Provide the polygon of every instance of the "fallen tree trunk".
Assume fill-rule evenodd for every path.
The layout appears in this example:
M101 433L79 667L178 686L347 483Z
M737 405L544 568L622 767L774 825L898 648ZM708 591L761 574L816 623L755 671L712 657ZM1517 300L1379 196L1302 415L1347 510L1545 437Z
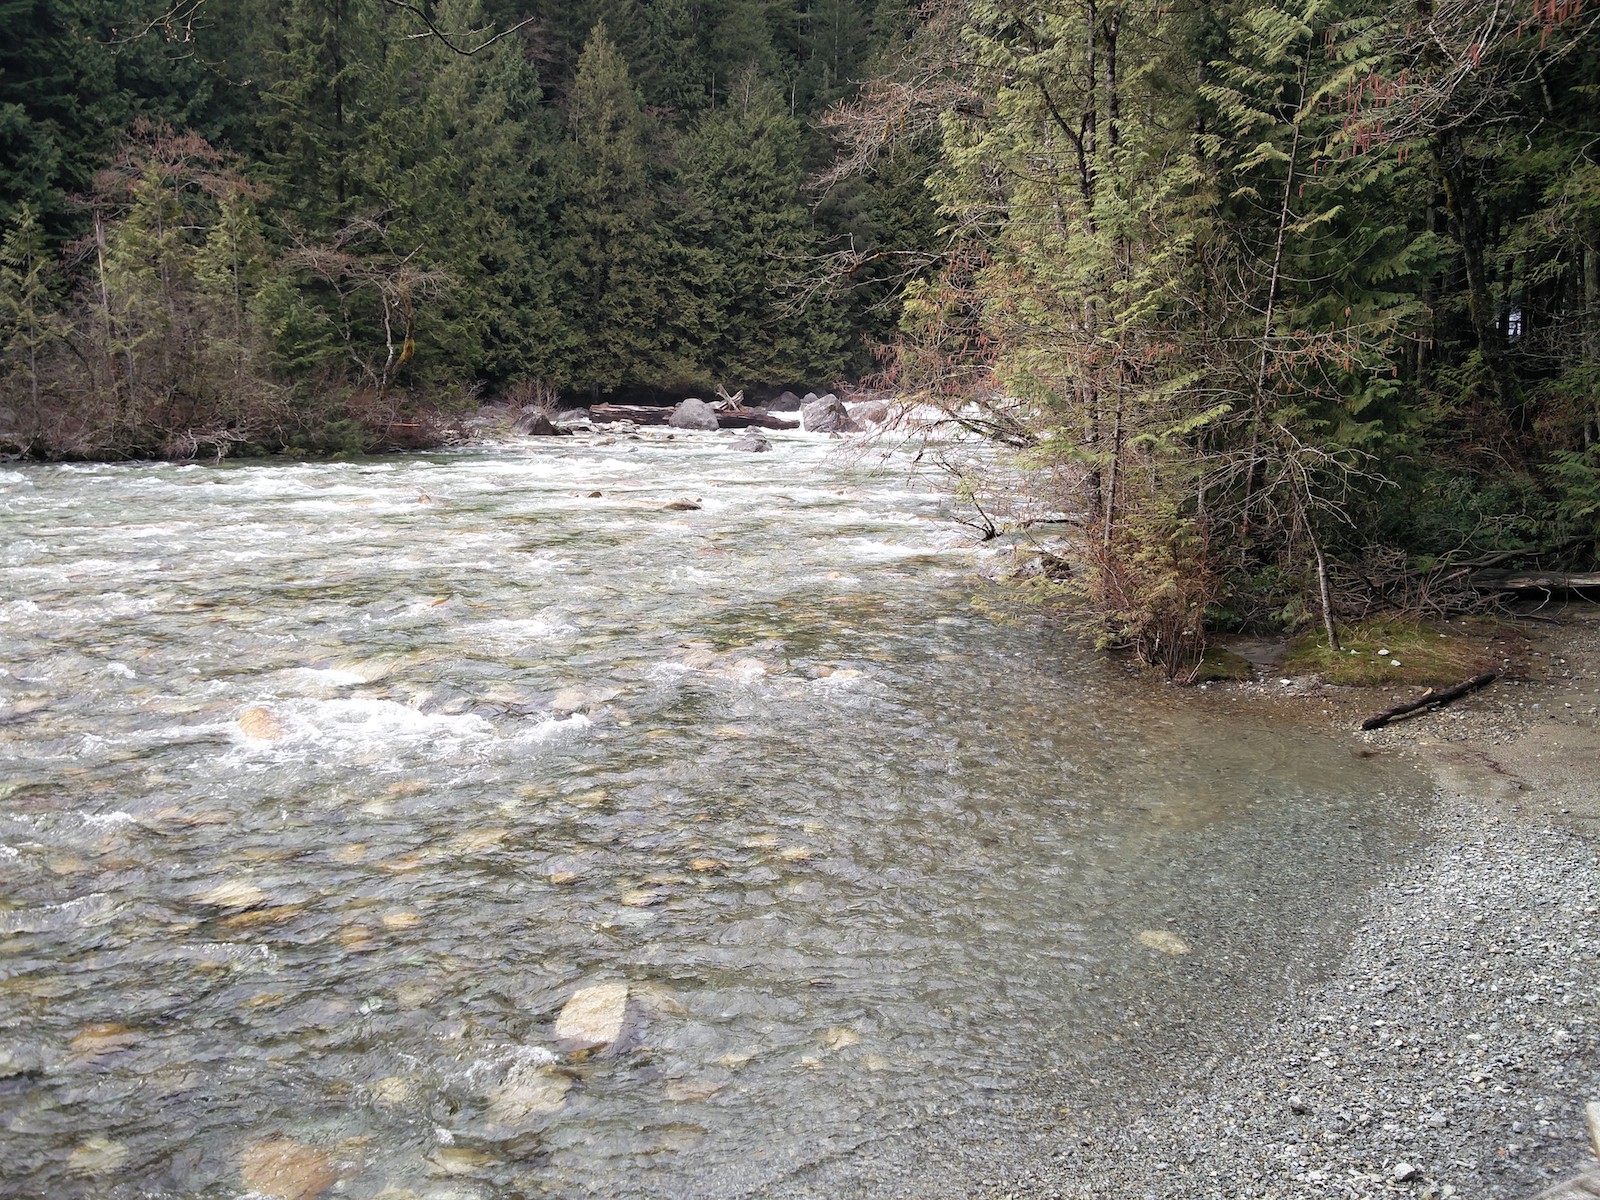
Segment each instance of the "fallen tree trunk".
M1368 718L1359 726L1363 731L1381 728L1400 716L1419 710L1441 707L1479 688L1486 686L1498 677L1498 672L1487 672L1439 693L1431 688L1418 700L1397 706Z
M589 416L597 425L627 420L639 425L666 425L674 412L673 407L597 404L590 407ZM741 429L753 426L772 429L791 430L799 428L799 423L771 415L760 409L720 409L716 414L720 429Z
M1490 591L1568 591L1590 588L1600 588L1600 572L1541 572L1477 571L1469 577L1468 582L1474 589Z

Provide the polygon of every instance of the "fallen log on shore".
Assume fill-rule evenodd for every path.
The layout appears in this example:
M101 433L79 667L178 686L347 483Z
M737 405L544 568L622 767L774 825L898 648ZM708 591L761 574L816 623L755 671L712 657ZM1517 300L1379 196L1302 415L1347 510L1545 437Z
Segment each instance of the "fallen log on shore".
M597 424L605 424L626 420L641 425L666 425L674 412L672 407L632 405L597 404L589 409L590 418ZM738 429L756 426L765 428L790 430L799 428L799 422L785 420L759 409L720 409L716 414L720 429Z
M1593 588L1600 589L1600 572L1551 572L1495 571L1486 570L1473 573L1468 581L1474 589L1488 591L1535 591L1558 592Z
M1431 688L1418 700L1400 705L1368 718L1359 727L1365 731L1381 728L1399 717L1419 710L1441 707L1479 688L1486 686L1498 677L1498 672L1486 672L1442 692L1437 692Z

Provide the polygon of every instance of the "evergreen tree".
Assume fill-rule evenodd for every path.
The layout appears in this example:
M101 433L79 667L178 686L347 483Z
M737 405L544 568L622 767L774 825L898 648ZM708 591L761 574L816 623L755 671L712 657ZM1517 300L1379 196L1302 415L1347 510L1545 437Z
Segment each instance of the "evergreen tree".
M567 108L567 134L561 157L561 217L557 255L560 304L564 315L564 336L559 355L559 378L592 395L623 386L667 382L691 372L670 336L666 299L670 253L647 153L649 131L626 64L602 25L596 25L585 48Z
M360 209L371 185L358 171L376 114L369 102L373 76L384 61L383 20L387 10L380 0L281 0L279 39L271 61L272 81L266 90L265 142L277 204L288 211L302 231L313 236L327 236Z
M802 199L801 126L789 116L778 90L748 67L721 107L706 115L692 137L685 163L685 209L694 216L692 238L702 248L705 338L699 354L712 378L735 386L796 383L812 378L832 378L839 368L842 332L822 305L789 304L788 283L804 274L818 251Z
M431 321L418 326L409 370L433 381L487 377L501 382L519 373L542 373L541 350L551 337L548 166L537 79L514 40L500 41L473 55L459 55L434 39L419 39L392 49L372 90L383 116L373 123L362 174L371 179L370 211L384 223L390 244L419 264L448 273L454 284ZM445 0L434 17L442 26L481 43L488 35L477 0Z
M0 0L0 25L7 33L0 41L0 222L10 225L24 202L47 232L60 236L74 223L66 196L86 189L93 173L111 147L110 131L124 118L116 93L113 62L109 51L81 26L79 6L56 0Z
M58 334L52 283L51 262L44 233L28 201L23 201L0 246L0 365L0 396L10 402L10 431L0 431L0 436L22 451L31 447L43 418L43 401L46 388L43 359Z

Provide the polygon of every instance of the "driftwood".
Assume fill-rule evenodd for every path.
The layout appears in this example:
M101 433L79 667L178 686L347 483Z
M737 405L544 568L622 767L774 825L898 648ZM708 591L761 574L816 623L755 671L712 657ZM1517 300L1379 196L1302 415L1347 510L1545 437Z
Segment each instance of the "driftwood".
M1487 672L1439 693L1431 688L1418 700L1397 706L1368 718L1359 726L1363 731L1381 728L1399 717L1418 710L1441 707L1479 688L1486 686L1498 677L1498 672Z
M1600 572L1524 572L1487 570L1474 572L1469 578L1470 585L1476 589L1486 591L1531 591L1560 592L1591 588L1600 589Z
M674 408L636 405L595 404L589 410L590 417L597 425L627 420L639 425L666 425L672 414ZM799 427L799 422L785 420L759 409L738 408L717 410L716 415L720 429L737 429L757 426L766 428L791 430Z

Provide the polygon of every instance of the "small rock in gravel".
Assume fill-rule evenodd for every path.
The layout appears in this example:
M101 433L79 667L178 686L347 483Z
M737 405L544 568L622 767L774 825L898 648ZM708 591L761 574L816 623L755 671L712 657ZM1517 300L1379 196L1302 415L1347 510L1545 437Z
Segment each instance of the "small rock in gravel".
M1420 1173L1419 1169L1409 1162L1399 1162L1390 1170L1390 1178L1396 1182L1409 1182L1419 1177Z

